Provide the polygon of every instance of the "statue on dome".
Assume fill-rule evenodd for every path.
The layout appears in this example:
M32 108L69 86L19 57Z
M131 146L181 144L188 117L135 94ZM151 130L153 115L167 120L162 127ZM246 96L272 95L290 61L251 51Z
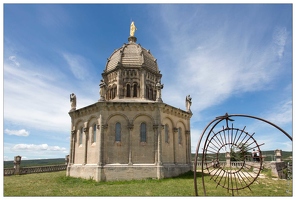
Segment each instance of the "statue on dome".
M158 81L156 85L157 91L157 95L156 93L157 97L156 95L156 101L161 102L162 102L161 95L161 89L163 89L163 84L162 84L159 82Z
M102 78L100 85L99 84L100 88L100 101L105 101L105 97L106 89L105 90L106 85L103 79Z
M71 95L70 93L70 97L71 109L70 111L72 111L76 110L76 96L73 92Z
M187 97L186 95L186 101L185 99L186 105L186 110L187 112L191 112L190 108L192 103L191 99L192 99L189 94Z
M134 34L137 29L133 21L130 26L130 36L133 37L134 37Z

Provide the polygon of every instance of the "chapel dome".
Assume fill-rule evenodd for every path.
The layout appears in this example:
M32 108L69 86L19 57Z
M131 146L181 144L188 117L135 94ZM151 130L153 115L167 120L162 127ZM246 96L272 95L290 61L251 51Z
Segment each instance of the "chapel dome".
M107 63L105 69L105 73L111 72L111 71L115 70L118 65L118 67L129 68L139 68L144 67L151 71L155 73L159 73L158 64L157 66L157 61L153 56L150 51L144 48L139 44L136 43L136 37L132 36L128 38L129 42L129 43L125 44L121 47L115 50L107 60Z

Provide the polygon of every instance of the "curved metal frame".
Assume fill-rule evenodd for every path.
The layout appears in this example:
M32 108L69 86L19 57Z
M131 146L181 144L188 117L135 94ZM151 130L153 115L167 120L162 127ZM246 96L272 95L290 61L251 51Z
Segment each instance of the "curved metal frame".
M226 120L226 125L229 130L228 123L228 121L233 121L235 120L229 118L232 117L244 117L256 119L264 122L269 124L273 126L279 130L283 133L292 141L292 137L286 132L282 129L276 125L264 119L257 117L249 115L239 114L230 114L230 116L227 112L224 116L221 116L217 117L208 124L205 128L203 132L200 137L200 139L197 146L196 151L195 159L194 164L194 179L195 195L198 196L197 183L196 176L196 172L198 153L199 149L202 139L204 136L208 128L214 123L208 134L206 139L205 144L206 145L209 140L210 134L217 125L221 122L225 120ZM202 179L203 185L204 195L206 195L205 185L204 182L203 169L205 157L205 147L203 151L202 166ZM261 169L262 163L262 161L261 158L259 172L256 177L254 177L253 181L251 181L248 185L244 186L247 187L253 183L257 178L259 175ZM255 140L254 141L260 152L260 156L261 154L261 152L259 148L260 144L259 146ZM249 137L253 139L252 135L251 137L250 135Z

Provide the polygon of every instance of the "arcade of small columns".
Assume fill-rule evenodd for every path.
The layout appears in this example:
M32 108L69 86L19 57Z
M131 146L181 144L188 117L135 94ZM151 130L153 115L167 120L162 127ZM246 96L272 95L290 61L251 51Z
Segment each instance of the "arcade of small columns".
M104 79L108 86L107 87L106 96L106 100L111 100L115 98L121 98L125 97L132 98L145 98L151 100L156 100L156 92L157 90L155 86L157 82L160 82L161 74L157 75L155 73L147 71L144 66L143 69L116 70L105 75L103 74ZM138 74L140 74L140 79L138 75Z

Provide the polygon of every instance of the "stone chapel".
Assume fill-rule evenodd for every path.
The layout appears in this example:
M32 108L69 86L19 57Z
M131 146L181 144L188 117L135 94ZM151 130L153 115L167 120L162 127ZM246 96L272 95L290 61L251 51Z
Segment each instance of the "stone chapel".
M70 94L71 108L69 114L71 118L71 132L69 162L67 168L67 176L78 177L99 181L124 180L173 177L186 172L192 170L191 153L190 119L192 115L190 108L191 102L190 96L186 96L186 109L182 110L164 103L161 97L162 86L161 81L162 75L158 67L157 62L150 51L141 46L134 35L136 29L132 21L128 43L124 44L113 52L107 61L100 85L100 97L98 101L86 107L76 109L76 97L74 93Z

